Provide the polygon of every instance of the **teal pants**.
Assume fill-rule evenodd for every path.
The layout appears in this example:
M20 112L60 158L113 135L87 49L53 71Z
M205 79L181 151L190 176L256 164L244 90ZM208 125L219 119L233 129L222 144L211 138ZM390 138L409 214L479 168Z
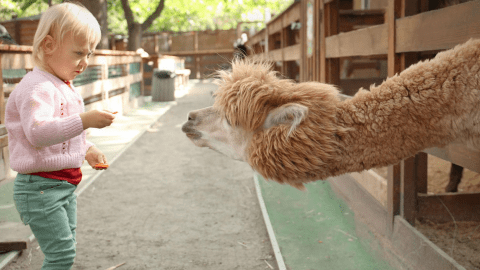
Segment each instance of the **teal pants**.
M25 225L29 225L38 242L41 249L45 256L41 270L62 270L71 269L76 255L76 243L75 232L77 221L77 203L75 191L76 187L68 182L31 175L18 174L15 180L14 187L14 202L22 220Z

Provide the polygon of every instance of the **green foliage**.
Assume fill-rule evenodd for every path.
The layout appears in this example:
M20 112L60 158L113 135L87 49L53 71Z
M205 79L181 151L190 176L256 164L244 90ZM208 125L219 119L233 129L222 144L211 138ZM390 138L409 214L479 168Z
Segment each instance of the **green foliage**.
M11 20L13 15L16 14L19 18L32 16L37 15L49 8L48 7L48 0L1 0L0 9L0 21ZM52 0L52 4L57 4L62 2L62 0Z
M244 21L264 21L265 8L270 9L273 14L278 14L293 3L293 0L166 0L164 8L159 18L156 19L148 31L150 32L165 31L172 31L176 32L185 31L191 31L211 29L229 29L236 28L237 22ZM48 0L1 0L0 11L0 21L11 19L12 14L16 14L20 17L25 17L39 14L48 8ZM111 33L122 34L127 34L127 24L120 0L108 0L108 19L109 29ZM160 0L130 0L129 2L136 22L143 23L147 18L156 8ZM255 28L263 28L265 24L259 23ZM62 2L62 0L53 0L53 5Z

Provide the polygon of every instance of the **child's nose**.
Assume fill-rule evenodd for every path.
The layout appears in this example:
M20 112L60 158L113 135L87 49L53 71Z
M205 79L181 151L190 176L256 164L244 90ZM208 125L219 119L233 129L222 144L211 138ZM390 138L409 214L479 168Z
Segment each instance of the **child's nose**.
M81 60L79 65L85 67L89 66L88 65L88 59L87 57L83 57L85 58L81 58L83 59Z

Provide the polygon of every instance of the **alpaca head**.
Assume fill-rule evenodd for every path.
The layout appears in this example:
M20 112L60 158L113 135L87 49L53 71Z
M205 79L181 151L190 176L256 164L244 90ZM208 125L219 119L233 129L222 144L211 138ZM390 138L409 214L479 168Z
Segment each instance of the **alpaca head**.
M311 146L312 142L305 142L312 138L318 145L326 140L308 137L320 135L333 136L332 123L335 116L335 106L338 101L336 96L338 92L333 86L319 83L309 83L297 84L290 80L278 78L276 72L271 71L271 65L264 62L254 62L250 60L239 60L232 62L232 71L219 71L218 90L214 93L215 101L213 106L195 111L189 113L187 122L183 125L182 129L195 145L201 147L208 147L232 158L248 162L252 168L267 178L298 187L303 186L300 182L312 181L308 166L300 164L305 162L305 157L297 156L302 153L307 155L318 150L317 154L324 154L328 156L333 149L327 144L323 150L318 149L321 145ZM289 175L288 171L297 171L299 166L304 172L299 175ZM315 156L308 159L319 164L324 161L315 161ZM308 130L313 124L316 130L312 131ZM302 127L307 127L306 131L302 131ZM287 161L282 159L292 159Z

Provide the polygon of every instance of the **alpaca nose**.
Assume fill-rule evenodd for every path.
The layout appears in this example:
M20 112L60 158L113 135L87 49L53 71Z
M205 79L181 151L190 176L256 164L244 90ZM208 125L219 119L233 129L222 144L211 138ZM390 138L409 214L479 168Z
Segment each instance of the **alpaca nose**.
M190 112L188 115L188 121L194 121L196 117L196 114L194 112Z

